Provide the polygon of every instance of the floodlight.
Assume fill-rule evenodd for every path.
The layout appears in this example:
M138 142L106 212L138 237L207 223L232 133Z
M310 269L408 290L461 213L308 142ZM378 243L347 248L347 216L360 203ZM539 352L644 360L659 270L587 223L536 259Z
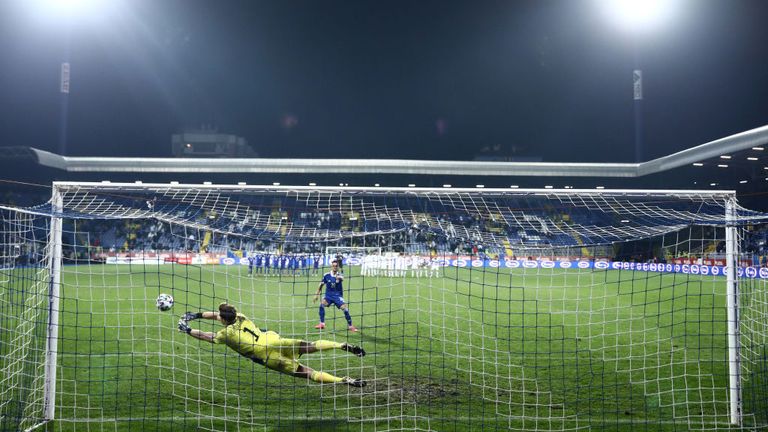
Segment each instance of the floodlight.
M27 3L33 13L45 19L65 19L67 20L95 18L101 15L114 5L115 1L97 0L33 0Z
M598 4L602 7L608 17L620 27L633 32L649 31L661 24L672 16L677 8L679 0L597 0Z

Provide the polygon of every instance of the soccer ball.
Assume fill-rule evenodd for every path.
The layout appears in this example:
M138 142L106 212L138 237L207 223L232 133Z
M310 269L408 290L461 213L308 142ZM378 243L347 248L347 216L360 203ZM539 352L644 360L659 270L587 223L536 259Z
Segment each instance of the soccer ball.
M172 296L167 294L160 294L156 300L156 307L161 311L167 311L171 309L174 303L174 300Z

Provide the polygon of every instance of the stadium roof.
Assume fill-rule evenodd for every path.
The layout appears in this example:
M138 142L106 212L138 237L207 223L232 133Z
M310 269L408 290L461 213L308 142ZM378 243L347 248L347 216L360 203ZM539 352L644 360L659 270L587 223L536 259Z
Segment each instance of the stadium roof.
M640 177L702 162L712 158L731 157L741 152L759 149L768 144L768 125L705 143L673 154L640 163L580 163L558 162L492 162L385 159L345 159L237 158L148 158L126 157L80 157L64 156L33 148L29 149L40 165L72 172L151 173L315 173L384 174L485 176L507 176L606 177L625 178ZM766 164L765 160L751 157L750 161Z

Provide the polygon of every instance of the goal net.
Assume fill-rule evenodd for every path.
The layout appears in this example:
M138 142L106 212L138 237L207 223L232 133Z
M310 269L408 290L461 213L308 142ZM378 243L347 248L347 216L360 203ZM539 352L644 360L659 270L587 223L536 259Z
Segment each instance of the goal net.
M558 431L589 430L768 430L768 301L765 215L739 207L732 192L685 191L351 188L83 183L54 183L51 202L31 208L0 208L0 430L29 430L50 421L45 430L346 430L369 431L418 430L448 431L481 430ZM277 332L284 339L342 342L361 346L368 354L360 358L337 348L295 356L300 364L335 377L363 378L366 387L320 383L271 370L225 346L196 339L176 329L182 313L214 311L222 301L233 305L259 328ZM335 256L343 257L343 297L357 332L350 331L344 311L331 304L324 310L326 328L316 330L320 309L312 298ZM225 327L212 320L189 321L194 330L217 332ZM175 297L171 311L157 310L155 300L161 292Z

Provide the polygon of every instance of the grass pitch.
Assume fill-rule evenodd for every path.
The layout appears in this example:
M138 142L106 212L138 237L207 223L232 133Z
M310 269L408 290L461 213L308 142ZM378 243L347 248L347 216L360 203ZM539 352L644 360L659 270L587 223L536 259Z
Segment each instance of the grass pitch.
M728 428L725 278L624 271L445 268L440 277L361 277L357 268L346 268L345 296L359 333L348 333L342 312L327 308L327 330L317 331L318 309L312 300L320 275L248 275L246 267L165 265L159 266L65 266L62 280L56 420L44 427L51 431L187 431L194 430L259 431L490 430L680 430ZM364 346L369 355L361 359L337 350L302 356L302 364L341 376L364 377L370 384L362 390L341 385L321 385L268 370L224 347L195 340L175 329L180 315L186 311L213 310L224 300L235 305L258 326L279 332L283 337L347 341ZM170 312L159 312L153 302L159 293L172 294L177 302ZM193 320L193 327L213 332L221 328L217 323Z

